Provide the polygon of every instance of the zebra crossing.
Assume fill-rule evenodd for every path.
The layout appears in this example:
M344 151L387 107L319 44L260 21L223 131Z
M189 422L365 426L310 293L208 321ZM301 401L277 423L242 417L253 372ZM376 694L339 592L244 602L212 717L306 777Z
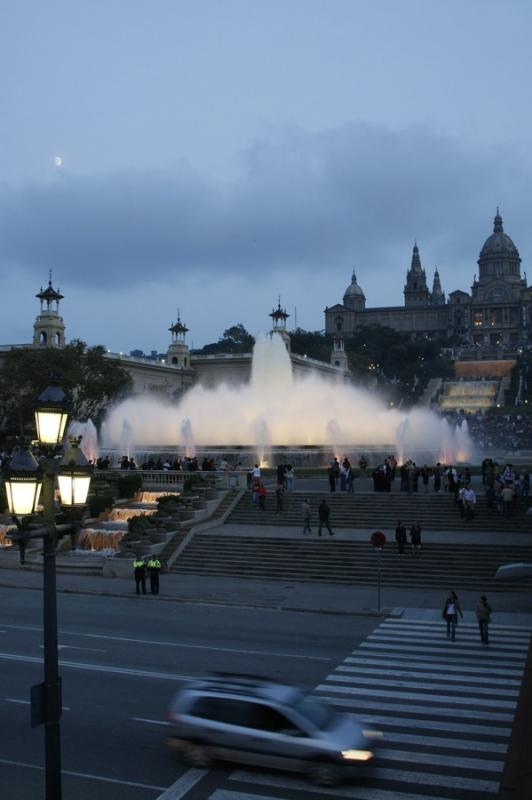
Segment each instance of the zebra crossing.
M490 625L490 647L481 646L477 623L460 623L455 642L448 641L442 621L387 618L316 688L316 693L339 709L352 712L383 734L374 771L362 783L324 789L292 775L239 769L231 773L224 785L210 795L209 800L302 800L323 797L363 800L494 800L498 791L528 648L530 633L522 628Z

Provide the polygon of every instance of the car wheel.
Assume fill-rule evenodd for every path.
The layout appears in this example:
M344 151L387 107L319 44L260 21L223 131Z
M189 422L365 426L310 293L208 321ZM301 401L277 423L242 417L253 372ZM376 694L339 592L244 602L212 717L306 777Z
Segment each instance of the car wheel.
M200 744L190 744L185 749L183 753L183 758L186 764L193 767L206 769L212 765L213 760L207 748Z
M309 779L314 783L321 786L336 786L341 783L341 771L335 764L328 762L320 762L312 765L308 772Z

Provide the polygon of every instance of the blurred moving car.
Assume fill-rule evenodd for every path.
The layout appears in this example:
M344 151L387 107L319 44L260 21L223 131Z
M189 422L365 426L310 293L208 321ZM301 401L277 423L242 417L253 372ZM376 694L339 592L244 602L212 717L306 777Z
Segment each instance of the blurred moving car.
M312 696L295 687L276 683L260 677L218 673L188 683L177 692L170 705L168 718L173 730L168 743L181 750L184 760L192 766L207 768L216 759L235 761L250 765L301 772L320 785L335 785L345 778L358 776L373 760L372 739L380 737L379 733L364 729L351 714L338 713Z

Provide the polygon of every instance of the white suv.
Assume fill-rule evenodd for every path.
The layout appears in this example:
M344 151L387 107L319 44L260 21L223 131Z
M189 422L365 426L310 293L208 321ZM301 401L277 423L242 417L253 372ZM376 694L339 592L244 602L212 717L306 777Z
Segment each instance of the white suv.
M345 777L354 777L370 765L374 757L370 740L380 736L378 732L364 730L352 715L340 713L297 688L258 677L220 673L193 681L185 685L174 697L169 708L168 718L173 728L169 743L181 750L187 763L196 767L207 767L216 759L235 761L246 764L306 773L313 781L322 785L335 785Z

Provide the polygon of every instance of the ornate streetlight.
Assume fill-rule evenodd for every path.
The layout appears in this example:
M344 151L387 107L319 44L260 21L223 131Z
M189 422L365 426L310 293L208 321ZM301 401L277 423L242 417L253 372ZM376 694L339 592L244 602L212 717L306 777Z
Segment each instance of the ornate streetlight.
M56 575L56 551L58 535L71 534L73 538L77 530L77 524L55 525L54 503L55 483L57 476L61 498L61 504L73 509L85 506L90 484L90 468L79 446L82 437L71 437L69 449L60 461L55 457L60 450L67 422L69 405L63 390L58 385L51 385L40 395L35 415L39 445L47 452L38 463L27 447L18 448L4 477L9 509L16 523L21 551L29 539L42 538L44 544L43 591L44 645L44 682L31 688L31 726L45 725L45 752L46 800L61 800L61 766L60 719L62 711L61 682L58 663ZM42 485L42 507L45 526L37 529L29 527L29 519L37 508Z
M70 404L62 388L52 382L38 398L38 403L35 413L35 418L38 440L41 445L58 446L62 444L70 408Z

